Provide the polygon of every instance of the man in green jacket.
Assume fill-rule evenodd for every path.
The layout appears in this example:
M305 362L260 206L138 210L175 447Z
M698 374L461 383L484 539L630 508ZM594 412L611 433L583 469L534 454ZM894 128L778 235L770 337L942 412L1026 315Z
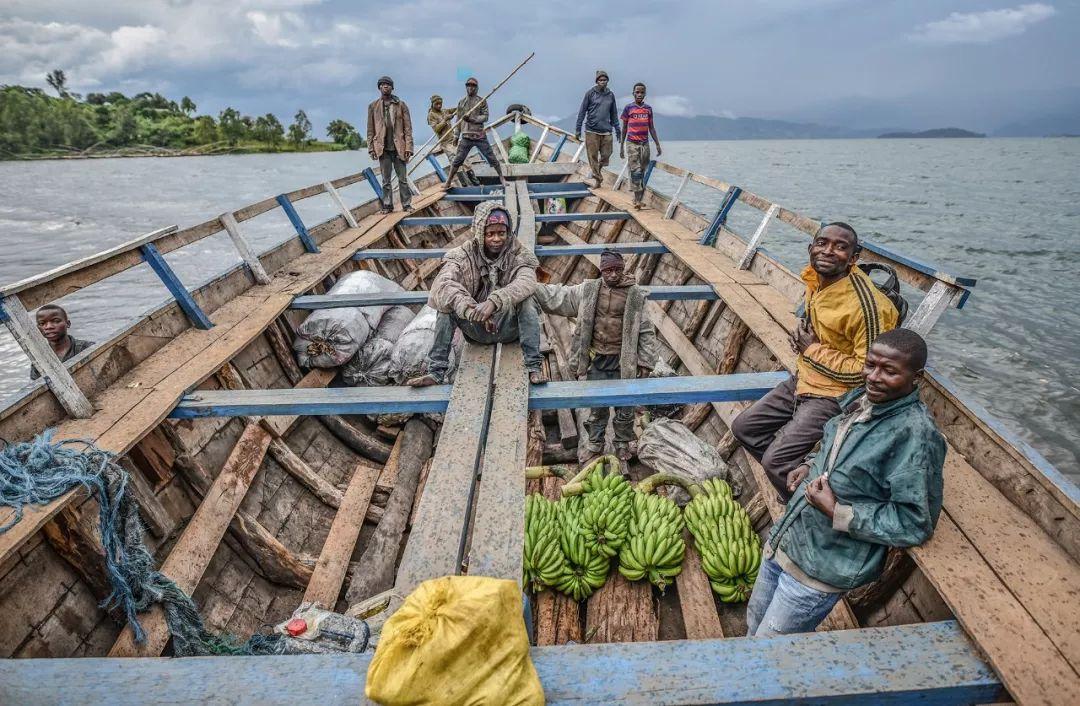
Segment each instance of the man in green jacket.
M840 400L842 413L827 422L820 448L791 473L789 481L795 493L781 519L774 525L765 544L760 571L747 607L748 637L812 631L827 616L844 592L872 582L881 574L889 547L915 547L931 538L942 506L942 472L946 449L944 439L919 397L918 386L927 357L926 341L908 329L894 329L878 336L867 353L864 370L866 388L854 390Z

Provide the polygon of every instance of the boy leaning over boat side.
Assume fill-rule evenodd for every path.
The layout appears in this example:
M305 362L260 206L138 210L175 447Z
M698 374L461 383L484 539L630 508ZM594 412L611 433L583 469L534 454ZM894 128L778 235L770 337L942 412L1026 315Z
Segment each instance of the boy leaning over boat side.
M54 304L46 304L38 309L35 315L37 325L39 330L61 362L67 361L93 346L94 342L78 339L67 333L71 324L66 310L61 306ZM30 380L40 378L40 373L35 366L31 365L30 372Z
M483 201L475 209L472 224L472 240L446 253L430 289L429 304L438 311L434 341L427 360L427 373L405 381L407 386L420 387L444 383L449 365L449 355L455 330L459 328L468 340L481 344L505 343L520 340L530 384L546 383L541 367L539 310L533 295L536 289L536 269L540 266L537 257L515 237L515 230L510 213L498 201Z
M552 314L576 318L570 358L572 373L577 379L600 380L630 379L647 377L657 361L657 347L655 329L646 312L646 293L633 277L625 274L622 254L606 249L600 256L600 278L586 280L575 286L538 284L535 297L542 310ZM634 407L616 407L614 423L614 449L620 459L626 461L631 458L630 443L634 441ZM587 424L589 442L582 446L582 461L602 453L609 415L609 407L592 408Z
M644 182L645 173L651 159L649 145L650 135L656 144L657 156L662 156L662 149L655 127L652 108L644 102L647 90L644 83L639 82L634 85L633 92L634 101L625 106L621 116L622 126L622 140L620 144L620 158L628 159L628 166L633 194L633 208L639 209L643 208Z
M828 421L819 451L808 456L799 468L797 489L783 516L775 523L765 544L759 575L747 607L748 637L812 631L828 614L844 592L869 583L881 575L889 548L921 545L932 536L942 505L945 441L919 397L918 385L926 362L927 346L918 334L906 329L895 329L879 336L868 352L864 368L866 387L847 394L840 403L845 413Z
M413 133L410 113L406 103L393 94L394 82L389 76L383 76L376 82L381 96L368 106L367 133L369 156L380 163L383 195L381 213L390 213L393 207L391 184L392 171L396 173L399 189L399 196L404 212L412 212L411 202L412 194L407 175L406 165L413 155Z
M798 479L789 479L789 474L821 438L825 422L841 412L838 400L852 389L861 386L863 366L869 348L880 333L896 328L898 317L897 308L856 263L861 249L856 232L849 224L835 222L822 227L809 245L810 264L800 273L805 284L805 315L792 337L792 348L798 355L796 375L782 383L741 413L732 423L731 432L746 450L761 463L773 485L785 499L790 496Z

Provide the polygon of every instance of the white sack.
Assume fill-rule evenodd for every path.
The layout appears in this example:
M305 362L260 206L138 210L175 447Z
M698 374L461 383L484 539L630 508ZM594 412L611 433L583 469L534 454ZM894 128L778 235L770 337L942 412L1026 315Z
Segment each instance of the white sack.
M299 364L304 367L336 367L342 365L355 355L379 323L389 304L365 307L348 307L316 310L299 325L294 345ZM404 291L400 285L375 273L367 271L356 271L344 276L329 290L328 294L369 294Z
M676 475L697 483L710 478L718 477L730 483L734 494L737 498L742 492L733 479L730 468L714 447L696 436L686 425L672 419L658 418L651 422L642 433L638 445L638 457L641 463L657 472ZM670 496L680 504L690 499L684 490L678 489Z
M385 385L390 384L391 354L395 344L401 336L404 330L414 317L413 312L406 306L392 306L384 313L377 329L361 347L355 356L344 367L342 373L344 382L350 386Z
M426 304L403 331L395 344L391 354L390 375L398 384L403 384L407 379L424 373L426 369L426 360L434 342L435 328L438 312ZM449 359L448 379L455 369L458 357L460 333L457 332Z

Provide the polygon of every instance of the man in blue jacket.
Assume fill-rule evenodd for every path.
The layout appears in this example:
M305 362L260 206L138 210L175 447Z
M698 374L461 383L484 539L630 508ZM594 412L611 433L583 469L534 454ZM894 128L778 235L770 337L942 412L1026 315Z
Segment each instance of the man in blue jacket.
M748 637L812 631L827 616L844 592L872 582L881 574L889 547L915 547L931 538L942 506L942 472L946 449L944 439L919 397L918 386L927 357L926 341L908 329L894 329L878 336L867 353L864 370L865 385L840 399L842 413L827 422L819 450L807 456L804 464L793 470L789 481L797 488L782 518L773 526L763 550L763 560L747 608Z
M620 140L620 133L615 95L608 87L609 78L607 72L599 68L596 72L596 85L585 94L578 114L575 129L575 137L580 140L583 123L585 128L585 144L592 175L598 189L602 186L602 169L608 165L613 148L612 132L615 140Z

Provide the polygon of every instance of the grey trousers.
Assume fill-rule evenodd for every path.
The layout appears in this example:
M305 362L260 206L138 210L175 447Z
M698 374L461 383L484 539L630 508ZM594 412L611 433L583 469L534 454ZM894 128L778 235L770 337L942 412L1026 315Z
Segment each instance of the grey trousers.
M616 407L613 425L614 433L614 442L619 443L628 443L634 441L634 406ZM610 412L608 407L591 408L589 417L585 424L589 437L590 444L603 446ZM618 364L618 356L614 356L614 366L611 365L610 356L596 356L591 363L586 375L587 380L615 380L622 379ZM598 368L597 362L602 363Z
M585 136L586 151L593 178L602 181L602 169L608 166L613 146L613 134L600 134L586 131Z
M449 367L449 355L455 330L460 329L465 337L472 342L483 344L506 343L520 340L526 369L531 372L541 372L543 359L540 350L540 328L539 307L532 296L518 304L513 312L505 313L496 319L497 328L494 333L487 331L482 324L463 319L455 315L440 312L437 317L433 344L427 360L427 371L442 383Z
M499 162L494 153L492 146L486 137L479 139L475 139L463 137L458 142L457 152L451 163L451 168L460 168L464 163L470 151L475 147L491 167L501 176L502 170Z
M624 148L625 155L628 163L628 169L634 196L633 203L642 203L645 188L644 175L650 161L650 148L648 142L638 143L627 141Z
M807 396L796 397L796 380L794 376L779 385L741 413L732 423L731 430L734 436L747 451L762 464L771 482L785 500L791 496L787 488L787 475L802 463L805 457L822 438L824 425L831 418L842 412L836 399Z
M398 156L397 152L386 151L380 156L379 161L382 179L383 198L381 203L388 208L393 208L392 186L391 179L392 173L396 172L399 188L400 199L403 207L408 207L411 203L412 193L407 178L406 163Z

